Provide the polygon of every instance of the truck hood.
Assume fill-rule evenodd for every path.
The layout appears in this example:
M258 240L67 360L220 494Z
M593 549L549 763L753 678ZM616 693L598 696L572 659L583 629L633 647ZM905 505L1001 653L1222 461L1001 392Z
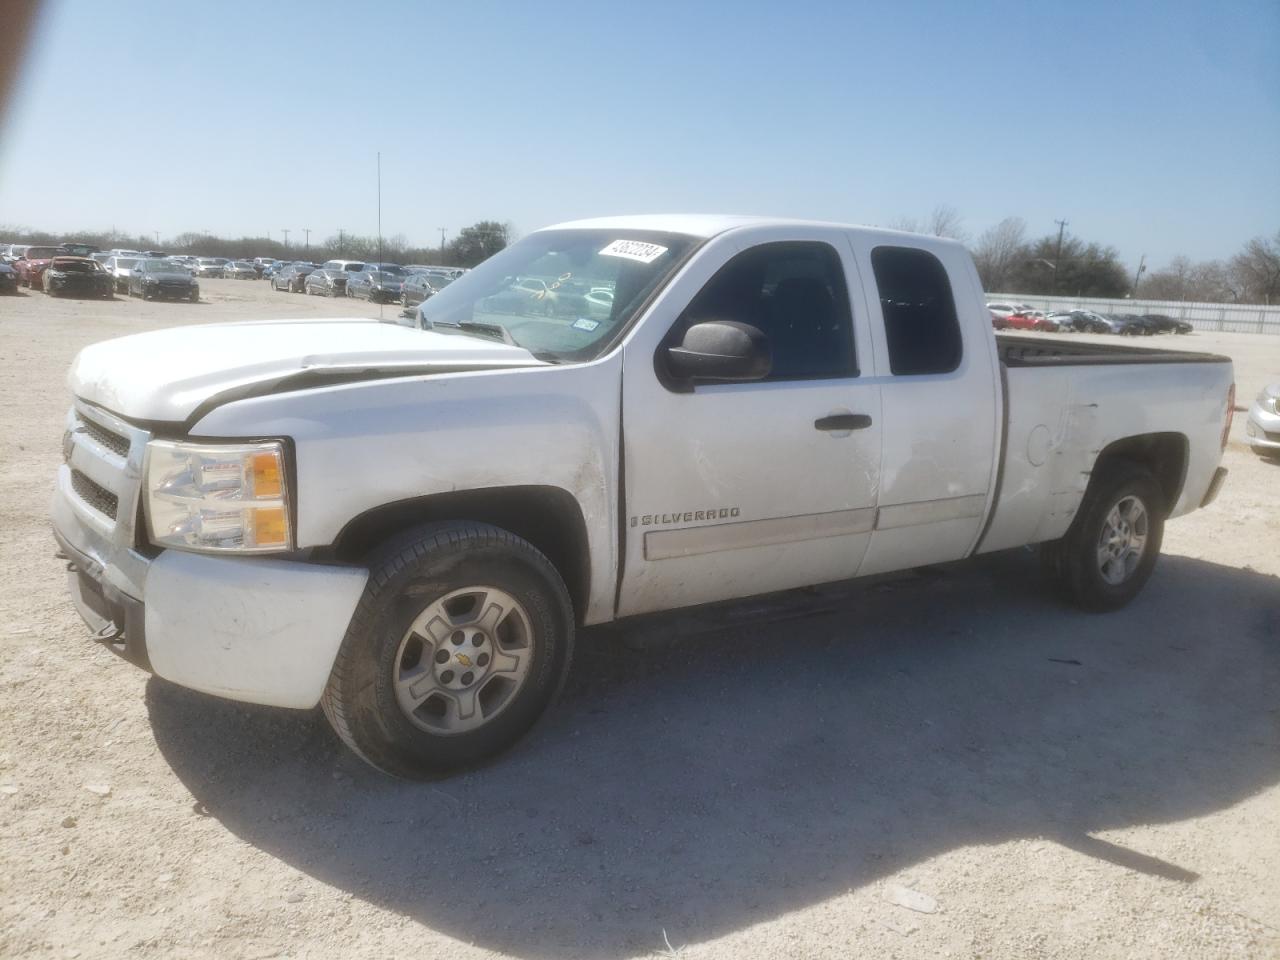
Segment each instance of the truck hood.
M470 336L430 332L365 318L313 320L284 320L188 326L129 336L92 345L79 352L67 377L72 394L129 420L190 424L218 405L253 396L310 388L334 383L442 373L545 365L523 348Z

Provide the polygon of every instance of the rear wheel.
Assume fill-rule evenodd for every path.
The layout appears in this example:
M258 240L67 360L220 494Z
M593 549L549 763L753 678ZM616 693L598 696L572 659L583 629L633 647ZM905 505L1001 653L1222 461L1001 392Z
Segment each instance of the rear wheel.
M1162 490L1148 470L1128 461L1117 461L1097 473L1071 526L1063 539L1041 546L1042 567L1070 602L1089 611L1109 611L1121 608L1137 596L1155 568L1162 540L1165 508Z
M380 551L372 560L370 580L342 644L321 704L335 731L360 757L389 774L414 779L473 764L506 749L529 729L559 693L571 661L575 618L564 582L549 561L533 545L500 528L470 521L427 525Z

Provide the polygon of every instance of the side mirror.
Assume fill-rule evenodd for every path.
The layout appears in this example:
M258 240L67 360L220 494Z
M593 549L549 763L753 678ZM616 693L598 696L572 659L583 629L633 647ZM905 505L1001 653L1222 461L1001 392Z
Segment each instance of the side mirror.
M731 381L753 381L763 379L771 370L772 360L768 337L756 327L741 322L716 320L697 323L688 328L681 344L667 348L668 369L677 378L688 380Z

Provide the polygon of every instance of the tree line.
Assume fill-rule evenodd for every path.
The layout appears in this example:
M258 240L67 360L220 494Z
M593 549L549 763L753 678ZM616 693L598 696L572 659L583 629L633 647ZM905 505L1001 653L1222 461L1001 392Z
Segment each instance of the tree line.
M494 221L481 221L461 230L444 247L412 245L403 234L383 238L340 232L315 243L284 243L279 239L249 236L229 238L198 232L188 232L163 240L154 235L135 235L113 231L78 231L56 234L21 227L0 225L0 235L6 242L49 245L65 242L87 243L106 249L158 250L170 255L185 254L236 259L263 257L286 260L299 259L319 262L330 259L343 259L472 267L506 247L515 238L512 224Z
M1008 216L971 241L960 215L951 207L941 204L926 219L902 218L889 225L895 228L965 241L973 255L985 290L1009 294L1067 296L1280 304L1280 229L1270 236L1253 238L1229 259L1198 262L1177 255L1161 270L1129 272L1115 248L1065 231L1030 237L1024 219ZM104 248L159 249L171 254L193 254L237 259L256 256L321 261L335 258L473 267L516 239L511 223L486 220L465 228L442 247L412 245L403 234L382 238L340 232L313 244L288 244L266 237L225 238L191 231L161 242L156 236L86 231L58 234L0 225L0 236L15 243L48 244L69 241L90 243Z
M986 291L1013 294L1145 299L1280 304L1280 230L1268 237L1254 237L1228 259L1194 262L1184 256L1176 256L1162 269L1147 272L1142 264L1131 274L1113 247L1085 240L1064 230L1037 237L1030 236L1024 219L1009 216L985 231L972 243L956 210L943 204L924 221L909 218L896 221L890 226L959 240L969 245Z

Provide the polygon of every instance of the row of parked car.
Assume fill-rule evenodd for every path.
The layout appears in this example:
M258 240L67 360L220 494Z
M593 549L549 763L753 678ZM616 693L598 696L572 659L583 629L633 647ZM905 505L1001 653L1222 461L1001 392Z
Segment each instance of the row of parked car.
M1004 302L988 302L987 307L991 313L992 325L997 330L1029 330L1047 332L1081 332L1147 336L1164 333L1189 334L1194 330L1192 324L1169 316L1157 314L1103 314L1086 310L1080 310L1046 313L1024 304Z
M78 249L87 245L67 243L55 246L0 245L0 292L14 292L20 286L43 289L47 294L112 298L117 293L135 294L144 298L177 298L195 301L199 299L199 287L193 275L181 264L157 251L99 251Z
M465 272L462 268L427 265L407 265L347 260L331 260L321 264L303 261L277 262L267 267L262 274L278 291L335 297L344 296L367 299L372 302L389 303L399 302L405 311L410 310L444 288Z
M111 297L115 293L135 294L144 297L199 299L198 278L268 280L276 290L315 295L360 297L375 302L399 302L406 312L433 295L465 272L463 268L416 264L407 266L340 259L318 264L308 261L286 261L263 257L246 260L121 249L103 251L86 244L66 243L54 246L0 244L0 292L39 287L51 294Z

